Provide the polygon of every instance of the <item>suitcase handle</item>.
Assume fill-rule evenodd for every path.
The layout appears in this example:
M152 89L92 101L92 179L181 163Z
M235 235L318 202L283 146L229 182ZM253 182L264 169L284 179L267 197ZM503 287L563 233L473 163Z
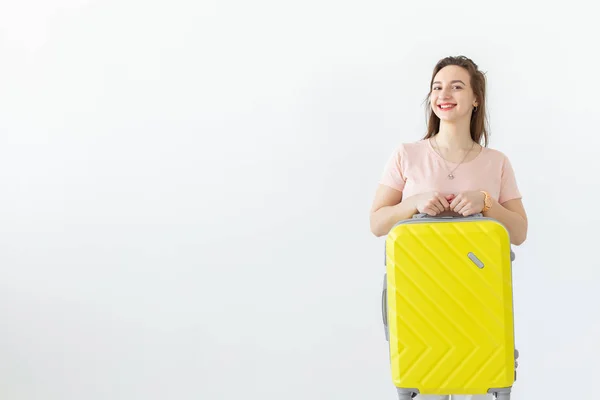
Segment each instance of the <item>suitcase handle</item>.
M469 219L482 218L484 214L480 213L477 213L472 215L466 216L451 216L453 215L447 216L432 216L426 213L418 213L413 215L413 219L427 218L440 219Z
M382 298L381 300L382 304L382 316L384 328L385 338L389 341L388 325L387 316L387 272L386 274L385 272L383 281Z
M382 292L382 317L384 326L387 326L387 288L386 279L384 275L384 286Z

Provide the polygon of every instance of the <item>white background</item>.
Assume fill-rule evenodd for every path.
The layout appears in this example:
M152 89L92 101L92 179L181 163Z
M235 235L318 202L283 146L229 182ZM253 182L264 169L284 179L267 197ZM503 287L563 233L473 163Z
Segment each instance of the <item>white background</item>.
M380 310L384 241L369 232L368 211L385 162L397 143L421 139L425 129L423 102L435 62L446 55L468 55L488 74L492 147L507 153L514 166L530 220L529 240L518 248L514 274L517 341L522 356L513 399L589 399L600 376L600 275L598 257L599 134L598 25L591 5L570 1L558 7L546 2L517 2L275 1L164 1L1 0L0 21L0 397L13 400L218 399L394 399Z

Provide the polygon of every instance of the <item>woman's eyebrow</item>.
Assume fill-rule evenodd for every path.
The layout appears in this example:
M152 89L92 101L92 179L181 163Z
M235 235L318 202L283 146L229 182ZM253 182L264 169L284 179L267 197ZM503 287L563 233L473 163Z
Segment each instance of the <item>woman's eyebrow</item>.
M459 80L454 80L449 83L452 83L450 84L459 82L461 83L466 86L466 85L463 81ZM437 81L433 82L433 84L441 84L441 82L440 81Z

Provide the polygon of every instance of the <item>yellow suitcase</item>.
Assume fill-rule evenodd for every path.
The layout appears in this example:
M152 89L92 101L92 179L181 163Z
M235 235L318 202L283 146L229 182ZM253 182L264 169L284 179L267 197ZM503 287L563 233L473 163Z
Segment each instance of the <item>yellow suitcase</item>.
M491 393L498 399L508 400L516 377L512 285L512 263L514 259L508 232L499 222L479 214L467 217L431 217L425 214L418 214L411 219L397 223L388 233L385 243L385 255L386 269L382 299L383 317L389 348L392 379L401 400L407 400L418 395L482 394Z

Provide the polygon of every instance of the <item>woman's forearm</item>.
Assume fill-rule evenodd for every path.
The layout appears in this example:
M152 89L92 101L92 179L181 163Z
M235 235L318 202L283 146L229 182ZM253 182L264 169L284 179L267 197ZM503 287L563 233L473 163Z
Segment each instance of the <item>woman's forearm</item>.
M491 209L485 212L484 216L495 219L504 225L509 232L511 243L518 246L524 242L527 236L527 232L528 226L527 219L519 214L504 207L496 200L492 198L492 205Z
M402 220L410 219L417 211L416 207L410 199L406 199L396 205L383 207L372 213L370 223L372 233L378 237L386 235L396 223Z

